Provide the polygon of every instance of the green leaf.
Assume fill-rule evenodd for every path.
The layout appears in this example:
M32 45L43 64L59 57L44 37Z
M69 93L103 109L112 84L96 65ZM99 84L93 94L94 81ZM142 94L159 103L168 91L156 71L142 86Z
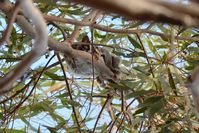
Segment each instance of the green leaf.
M49 133L57 133L57 129L53 127L42 125L45 127L51 132Z
M128 57L142 57L146 58L146 54L142 52L140 52L134 51L136 52L133 52L129 55L132 55Z
M177 96L177 91L173 77L171 72L169 68L168 67L168 71L169 83L175 95Z
M157 113L162 109L163 109L164 104L165 106L165 100L163 99L160 100L150 106L150 109L149 114L152 118L156 112Z
M64 76L60 76L54 73L47 71L43 73L52 79L55 80L64 81Z
M196 65L199 65L199 59L193 60L194 59L188 61L188 63L198 66Z
M155 46L154 46L152 41L150 41L152 40L148 38L147 41L149 48L156 57L159 57L158 53Z
M132 26L131 24L129 28L134 28L144 24L146 22L141 21L137 21L139 22L133 23Z
M59 7L60 11L64 11L65 12L71 16L72 15L83 15L87 13L88 11L89 10L84 10L84 8L82 7L80 8L75 9L73 8L74 9L68 8L60 8Z
M121 84L113 83L109 83L110 87L111 87L117 90L117 89L122 90L128 90L129 88L128 87Z
M133 92L127 95L126 95L125 99L128 100L128 99L136 97L145 95L146 94L154 92L153 90L147 90L149 91L143 90L139 91Z
M144 113L147 109L146 105L145 107L143 107L135 111L136 112L132 115L134 116L138 114Z
M163 45L155 45L154 47L158 49L166 49L170 47L171 46L167 45L161 44Z
M124 80L119 82L121 83L121 84L128 87L130 89L138 86L140 83L139 81L132 81Z
M132 58L133 57L131 53L130 54L128 53L121 52L114 50L112 53L118 56L122 56L128 58Z
M96 130L103 131L105 129L107 129L107 124L105 122L103 125L96 127ZM88 132L88 131L88 130L84 132L86 133L91 133L93 131Z
M142 73L142 74L146 74L144 75L148 76L152 73L149 72L150 68L150 66L148 65L144 66L137 66L132 68Z
M139 49L142 50L142 48L140 44L141 43L139 43L133 38L129 36L128 35L128 39L134 47Z
M18 38L16 29L13 27L11 35L11 41L13 46L17 46L17 40Z
M66 102L71 105L77 107L77 106L81 106L81 104L75 101L69 99L65 99Z
M0 120L4 119L3 118L3 115L0 111Z
M151 50L155 55L156 50L154 46L153 45L153 44L149 38L147 41L150 51Z
M94 33L93 34L95 38L106 38L106 35L99 34L101 33L97 31L99 30L95 30L93 31Z
M29 123L31 122L27 120L27 118L23 117L25 116L19 115L19 118L27 125L29 125L30 129L36 132L38 130Z
M25 131L14 129L9 129L1 128L0 131L0 133L27 133Z
M66 97L70 94L68 93L64 92L66 93L61 94L55 97L60 98L68 98Z
M164 96L151 96L153 97L149 97L144 100L143 103L139 104L140 107L150 106L154 104L160 100L164 98Z
M188 50L192 52L199 53L199 47L188 47Z

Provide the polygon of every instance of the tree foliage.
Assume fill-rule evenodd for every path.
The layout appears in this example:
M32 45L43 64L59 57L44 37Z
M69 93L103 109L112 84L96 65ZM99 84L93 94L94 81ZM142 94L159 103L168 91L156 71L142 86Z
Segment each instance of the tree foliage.
M78 35L73 38L74 43L81 43L81 40L86 34L95 45L104 47L111 53L121 58L120 66L122 70L121 79L118 83L108 83L106 87L101 87L93 77L87 77L83 75L75 75L67 70L67 64L61 61L64 53L50 48L48 53L37 60L20 79L16 81L11 92L5 94L0 97L0 118L1 130L7 132L53 132L140 132L198 132L199 126L197 116L187 84L190 73L199 63L199 41L198 36L199 32L197 28L187 26L177 21L156 21L156 19L149 21L138 17L133 19L119 14L121 12L108 12L92 8L99 6L86 5L58 0L34 0L34 4L42 13L47 24L49 36L62 43L65 36L70 38L74 33L75 28L80 28ZM0 48L0 73L2 78L18 64L27 54L33 46L34 41L18 24L14 22L10 37ZM5 35L4 32L7 27L9 19L9 14L6 14L6 10L1 6L0 28L2 37ZM95 22L89 21L83 21L85 17L91 13L94 9L97 13ZM171 6L181 4L178 2L174 3L169 3ZM53 25L48 22L54 22L57 25Z

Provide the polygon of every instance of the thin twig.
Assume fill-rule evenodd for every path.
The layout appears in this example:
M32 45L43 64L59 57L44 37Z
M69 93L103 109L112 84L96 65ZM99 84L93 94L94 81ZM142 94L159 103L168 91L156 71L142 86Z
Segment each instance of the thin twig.
M62 70L65 80L67 91L69 93L69 97L72 102L73 100L73 99L70 88L67 78L64 68L61 58L59 54L57 54L57 57L61 66ZM72 107L73 113L75 117L76 123L78 127L79 132L81 133L81 129L78 119L76 111L74 106L72 104Z
M125 116L124 115L118 127L117 126L117 130L116 133L119 131L124 121Z
M147 55L147 53L143 44L139 35L137 33L136 35L140 43L146 57L147 62L150 68L150 72L151 72L153 78L155 78L155 77L152 66L151 65L151 64ZM158 87L156 82L154 80L154 84L156 88L156 91L158 91Z
M116 117L112 124L111 125L110 130L109 128L109 132L111 132L113 127L115 124L117 120L122 113L120 111L116 116ZM126 110L128 110L128 108L129 108L132 103L133 105L133 102L137 99L133 99L126 107ZM107 126L107 128L108 128L108 127Z
M117 115L116 113L116 118L115 119L112 123L110 128L109 129L109 133L111 133L112 130L114 126L117 121L117 120L121 114L121 113L120 111ZM108 128L108 127L107 126L107 128Z
M139 133L143 132L142 131L143 123L145 122L142 121L139 129Z
M94 133L97 126L97 124L99 120L104 109L110 98L109 99L109 95L107 95L107 98L105 102L100 111L96 121L93 129L93 133Z
M125 113L124 112L124 93L122 89L121 94L121 102L122 100L121 108L121 112Z
M60 30L63 36L63 39L66 40L67 39L66 32L57 24L52 21L51 21L47 24L49 25L50 24L54 26L55 27Z

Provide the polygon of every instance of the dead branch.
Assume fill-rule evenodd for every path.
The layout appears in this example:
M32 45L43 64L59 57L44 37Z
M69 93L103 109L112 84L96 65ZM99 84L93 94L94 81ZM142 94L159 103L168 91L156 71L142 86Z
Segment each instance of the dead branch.
M35 26L35 42L33 50L23 59L21 63L17 65L17 67L12 70L2 78L0 80L0 94L11 91L12 90L12 86L15 81L23 75L33 62L35 62L38 58L39 57L44 54L47 49L47 30L45 22L39 10L33 6L32 1L30 0L21 0L20 3L21 8L22 8L24 13L26 17L32 20L32 22Z

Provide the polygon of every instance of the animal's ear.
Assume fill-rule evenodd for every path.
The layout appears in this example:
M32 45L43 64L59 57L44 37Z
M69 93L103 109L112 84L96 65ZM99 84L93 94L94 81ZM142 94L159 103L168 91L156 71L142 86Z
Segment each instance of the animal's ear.
M90 43L89 37L86 35L82 38L82 42L86 43Z

